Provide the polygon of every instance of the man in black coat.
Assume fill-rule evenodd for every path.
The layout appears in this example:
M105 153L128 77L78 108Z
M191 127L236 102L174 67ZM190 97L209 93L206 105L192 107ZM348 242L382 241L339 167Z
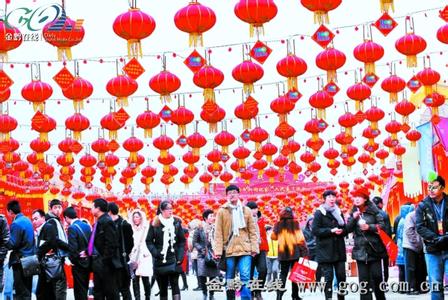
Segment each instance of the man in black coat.
M448 260L448 196L444 193L445 185L445 180L440 175L433 181L428 183L428 195L418 206L416 212L416 228L418 233L422 238L424 242L424 251L428 274L430 279L431 293L432 299L444 299L443 289L444 279L444 274L448 271L445 267Z
M130 287L131 279L128 266L129 256L132 250L134 245L133 234L133 230L131 225L119 215L119 206L115 203L112 202L108 204L109 215L113 221L115 226L116 231L118 235L119 246L118 250L119 252L120 262L123 267L117 270L117 275L118 289L124 300L131 300L132 298L130 291Z
M5 217L5 216L0 214L0 291L3 291L3 269L4 261L6 257L8 251L7 246L7 244L9 240L9 230L7 221Z
M91 238L89 239L88 250L88 255L92 257L92 267L94 275L94 299L120 300L116 276L117 258L118 260L117 253L119 245L118 237L114 223L107 213L108 209L108 202L102 198L94 199L92 210L92 214L97 220L93 227Z
M60 220L60 217L62 213L62 205L61 201L57 199L52 199L49 204L50 209L45 218L46 222L42 227L39 234L37 244L38 248L37 253L40 259L48 258L58 256L62 258L60 262L62 265L62 273L59 279L48 279L45 272L41 272L39 276L36 294L38 300L61 299L65 299L67 292L67 285L64 267L64 258L68 255L69 247L66 235Z
M74 283L74 294L75 300L87 300L88 298L89 279L91 271L90 259L87 254L88 241L89 241L91 234L91 229L89 225L79 220L76 211L73 207L69 207L64 210L63 214L67 223L69 224L68 231L68 243L70 247L69 256L70 260L73 264L72 268L72 272Z
M390 218L386 211L383 210L383 199L377 196L372 198L372 201L377 207L384 220L385 227L384 230L386 234L390 237L392 237L392 229L390 221ZM389 257L387 256L382 259L383 269L383 277L385 282L388 282L389 276Z
M320 273L324 276L326 282L325 293L326 299L332 299L332 291L334 274L336 274L336 279L339 284L346 281L345 265L346 259L346 251L344 237L347 233L344 218L340 210L336 204L336 193L332 190L328 190L323 193L324 203L317 209L314 215L314 219L312 225L312 232L316 238L316 260L319 264ZM344 299L343 294L338 294L338 299Z

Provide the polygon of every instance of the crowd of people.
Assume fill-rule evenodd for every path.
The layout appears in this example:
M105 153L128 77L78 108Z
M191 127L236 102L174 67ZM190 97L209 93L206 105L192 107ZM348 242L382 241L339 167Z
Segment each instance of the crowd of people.
M93 201L92 213L96 221L92 224L78 218L77 211L72 207L63 208L62 202L56 199L49 201L49 211L35 210L31 220L23 215L18 201L12 199L7 205L7 211L13 222L9 226L4 216L0 216L0 265L9 254L8 266L12 268L15 299L32 299L33 274L37 276L36 299L67 299L67 282L63 264L67 263L71 265L74 282L74 299L88 299L90 277L93 272L93 294L95 299L150 299L152 289L157 281L159 299L168 299L169 289L174 300L182 299L179 278L183 279L183 290L188 289L186 274L190 260L198 282L196 290L201 291L203 300L216 298L211 283L222 283L228 300L235 299L238 293L242 300L263 299L264 288L270 283L278 281L276 299L281 300L287 288L288 276L301 257L317 261L316 280L325 282L324 299L332 299L335 292L338 299L344 299L343 288L346 282L347 245L352 241L351 258L356 261L359 283L365 287L360 299L385 299L382 283L387 282L389 265L395 262L399 269L399 281L408 283L407 294L419 294L427 291L422 288L428 274L431 299L443 299L444 274L448 265L448 233L447 196L444 192L445 180L440 176L428 184L428 196L415 207L411 204L403 204L392 228L388 215L382 208L382 198L376 197L371 200L368 191L361 188L352 193L353 208L345 214L340 210L336 191L326 190L322 196L322 202L302 229L293 208L283 207L276 224L267 224L255 201L243 204L238 186L231 185L226 188L227 202L216 211L207 208L202 214L203 220L183 225L183 220L173 215L173 202L165 200L160 203L155 216L148 216L141 210L128 211L127 220L119 214L119 207L100 198ZM380 234L381 230L394 239L399 248L396 262L389 261L389 253ZM291 281L291 295L293 300L301 299L299 285ZM0 283L3 284L3 268L0 268Z

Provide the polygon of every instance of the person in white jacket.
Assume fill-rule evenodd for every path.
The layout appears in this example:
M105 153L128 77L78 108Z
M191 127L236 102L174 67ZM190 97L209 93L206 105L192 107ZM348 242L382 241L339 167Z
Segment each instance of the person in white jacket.
M133 230L134 247L131 252L130 257L131 266L135 269L135 276L132 281L133 285L134 299L141 299L140 294L140 278L142 279L145 293L145 300L151 299L150 298L151 293L150 278L153 274L153 266L151 254L146 244L146 237L148 233L149 224L143 211L137 209L132 211L129 217Z

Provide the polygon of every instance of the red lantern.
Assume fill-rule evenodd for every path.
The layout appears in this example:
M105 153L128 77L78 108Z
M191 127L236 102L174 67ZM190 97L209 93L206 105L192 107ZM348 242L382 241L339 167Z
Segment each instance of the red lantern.
M214 179L213 178L210 174L206 173L203 173L199 178L199 179L204 185L205 192L209 190L209 186L210 182Z
M224 182L224 185L227 187L228 186L230 181L233 179L233 175L230 173L226 171L224 172L220 175L220 180Z
M416 146L416 142L420 140L421 136L420 132L418 130L412 129L414 130L410 130L406 135L406 138L411 142L411 146L414 147Z
M160 150L160 156L163 157L167 157L168 155L168 150L174 145L174 141L169 137L165 134L164 134L155 139L154 139L153 143L154 147L155 147Z
M209 125L209 132L212 133L216 133L217 131L217 123L225 119L226 114L225 110L220 107L215 103L213 103L209 100L207 100L207 102L202 106L202 110L200 114L201 119L208 123Z
M0 141L9 140L10 136L10 132L11 132L16 129L18 124L17 123L16 119L12 117L7 114L0 114Z
M401 160L402 155L404 155L406 151L406 148L402 146L399 144L395 146L393 152L394 150L394 153L397 157L398 160Z
M107 92L113 96L117 97L116 101L120 107L127 106L128 104L128 97L132 95L138 88L138 82L133 79L125 75L120 75L109 80L106 86Z
M9 88L7 89L3 90L5 91L0 91L0 103L2 103L8 100L11 94L11 90Z
M300 155L300 160L306 164L308 165L316 159L316 157L309 151L308 151L304 152L304 153Z
M396 104L395 106L395 110L398 114L402 115L403 119L403 125L408 125L409 119L409 115L413 113L414 112L416 108L415 105L411 102L405 99L403 99L403 100Z
M267 161L266 161L262 159L257 159L252 165L253 168L257 170L258 170L258 178L261 179L264 172L264 170L268 165Z
M93 156L89 154L85 154L80 158L79 162L83 167L88 168L92 168L97 162L96 158Z
M380 45L376 43L371 40L365 40L364 42L355 47L353 53L355 58L360 61L364 63L364 70L366 74L376 74L375 66L375 62L381 59L384 55L384 48Z
M151 35L153 32L156 26L155 22L153 18L147 14L143 12L138 8L132 7L129 11L118 16L115 20L113 24L113 29L116 34L127 41L128 57L137 57L143 55L141 44L141 40Z
M175 26L180 30L184 32L189 33L189 47L194 46L195 47L199 46L203 46L203 39L202 34L211 29L215 25L216 21L216 16L213 10L208 7L201 4L196 1L198 0L193 0L185 7L184 7L177 12L174 18Z
M178 127L178 132L179 136L184 135L186 135L186 125L190 123L194 120L194 114L183 106L180 106L179 108L172 112L171 122L177 125Z
M236 117L242 120L243 124L243 130L250 129L252 124L251 119L256 117L258 113L258 106L252 107L253 106L247 104L247 101L235 107L234 113Z
M395 120L393 120L388 123L387 123L385 127L386 131L390 133L392 139L397 140L397 135L402 129L402 125L398 122Z
M229 149L228 149L230 145L232 145L235 141L236 140L235 136L227 131L223 130L223 131L216 135L214 139L215 143L222 147L221 152L224 154L228 154Z
M377 130L378 128L378 122L383 119L385 115L384 111L379 108L375 106L373 106L370 108L365 112L365 116L368 121L372 123L371 124L372 129Z
M314 108L317 110L317 118L321 119L325 119L326 117L326 109L333 105L334 101L332 96L325 91L324 90L320 90L312 95L309 99L309 104Z
M260 150L261 146L261 145L264 141L268 139L269 135L267 131L261 127L256 127L250 131L250 140L254 142L255 144L255 149L256 151Z
M19 29L13 26L2 19L0 21L0 60L6 62L8 61L8 52L17 48L21 45L22 41L22 35Z
M397 40L395 44L397 51L406 56L407 64L407 68L417 67L417 55L425 50L427 45L426 41L422 37L417 35L413 33L408 33L404 36Z
M190 179L190 177L186 175L182 175L180 178L180 181L185 184L185 188L188 189L189 189L189 184L193 181L191 177Z
M222 83L224 79L224 74L218 69L210 65L204 65L199 71L194 74L193 79L194 84L199 87L204 89L203 96L204 94L204 100L206 103L209 99L213 104L215 101L215 96L214 89Z
M237 17L242 21L250 24L250 37L254 37L254 32L256 32L258 37L259 34L264 34L263 24L268 22L274 18L277 14L277 7L273 0L241 0L234 6L234 12Z
M287 120L287 114L291 112L294 108L295 107L295 103L285 96L280 96L271 102L270 107L272 111L278 114L280 123L288 121Z
M187 170L191 171L194 170L195 166L193 165L196 163L200 160L200 156L196 155L194 155L192 151L189 151L183 155L182 158L184 162L188 164L187 169Z
M288 55L284 58L279 61L276 66L278 73L282 76L287 78L287 82L288 90L298 89L297 77L303 75L307 70L307 65L305 61L292 53L288 53Z
M246 164L245 159L246 159L250 156L251 152L251 151L243 146L240 146L233 151L233 156L238 159L238 164L240 168L245 168L246 166Z
M259 65L249 60L245 60L240 64L235 67L232 71L232 75L235 80L239 82L243 83L243 89L245 93L250 93L254 92L254 83L261 79L264 74L263 68Z
M48 84L39 80L34 80L23 87L21 93L23 98L33 103L34 111L43 111L44 103L47 99L51 97L53 91L52 87Z
M438 116L439 112L439 107L445 104L445 97L442 95L436 92L433 92L433 93L427 96L423 101L423 102L427 107L431 108L432 115L434 116Z
M209 161L213 163L212 167L218 167L220 160L221 162L222 154L218 149L214 149L206 155L206 157Z
M385 91L389 93L390 93L390 103L395 103L398 99L398 93L402 91L406 86L406 82L401 78L400 77L395 75L392 75L383 80L381 84L381 88Z
M348 88L346 93L349 98L355 101L355 105L356 111L362 111L363 107L362 103L371 96L371 88L362 82L358 82Z
M417 78L424 87L425 89L425 95L430 95L433 91L433 86L437 84L439 81L441 76L438 72L428 67L421 71L416 74Z
M287 145L283 147L285 147L288 148L289 152L288 157L290 161L294 161L296 160L295 155L300 149L301 148L300 144L292 139L290 140L289 140Z
M77 76L70 85L66 88L62 90L65 97L73 101L75 112L79 112L83 107L83 100L91 96L93 92L93 88L92 84L88 81L78 76Z
M43 159L44 157L43 153L49 150L51 146L50 142L47 141L43 141L37 138L37 139L32 140L30 143L30 148L34 151L36 152L36 159L39 161Z
M269 168L265 170L264 175L268 177L269 179L269 183L274 183L275 181L275 177L277 177L279 173L277 169L273 167L269 167Z
M306 8L314 13L314 22L317 23L321 24L325 23L329 23L329 21L328 12L335 9L341 4L342 0L300 0L301 4Z
M284 167L288 164L289 160L285 156L281 155L279 155L279 156L275 158L273 162L275 166L279 169L279 173L282 174L284 173Z
M318 153L320 149L321 149L324 144L324 141L320 138L316 139L318 140L314 140L311 138L306 141L306 146L313 150L313 154L316 156L318 156Z
M147 138L151 138L152 136L152 130L160 124L160 116L149 110L148 110L137 116L136 121L137 126L143 129L144 129L144 137Z
M295 162L293 161L291 161L288 166L288 169L291 174L293 174L293 179L296 180L298 179L298 174L302 172L302 167Z
M327 71L327 82L336 81L337 77L336 75L337 69L341 68L346 62L346 57L344 53L334 48L330 47L318 54L315 61L318 68Z
M448 24L446 24L444 25L438 29L437 34L437 39L441 42L445 44L448 44Z
M132 163L136 163L137 159L138 151L140 151L144 146L143 142L139 139L137 138L132 136L124 141L123 143L123 147L126 151L130 152L129 161L130 165Z
M175 162L176 158L172 154L168 153L166 157L159 156L157 160L158 162L164 166L163 168L163 172L166 173L170 172L169 171L169 166Z
M109 151L109 141L108 141L103 138L99 138L98 140L94 141L91 145L92 150L98 153L98 159L100 162L104 162L105 160L105 153Z
M339 125L345 128L345 131L347 135L352 135L352 129L356 124L357 126L358 122L356 118L352 113L348 112L346 112L346 113L338 118L338 121Z
M380 135L380 130L376 129L374 129L371 125L363 130L363 137L367 138L368 140L368 144L371 145L375 144L375 143L374 139Z
M56 128L56 121L52 118L47 115L43 114L41 119L38 123L32 121L31 128L39 133L39 136L40 140L44 141L48 141L48 133L52 131Z
M385 159L389 156L389 152L383 149L381 149L377 151L375 155L378 159L380 159L381 164L384 164L385 163Z
M279 124L275 130L275 135L281 139L282 141L282 145L285 146L288 144L288 139L293 137L296 132L295 128L287 123L288 122L283 122Z
M90 124L90 122L88 118L79 113L76 113L70 117L66 118L65 124L66 128L73 131L73 138L78 141L82 140L81 139L81 132L89 128Z
M102 118L100 122L102 128L107 129L109 132L109 139L111 140L115 140L119 137L117 131L123 127L124 123L119 122L115 117L115 113L111 112Z
M197 132L195 132L187 138L187 143L192 149L193 154L196 155L200 155L200 148L204 147L206 145L207 141L203 135Z
M268 142L264 145L263 145L261 149L262 153L266 156L266 160L270 163L272 162L272 156L276 154L278 152L278 148L273 144L269 142Z
M63 11L63 15L49 23L46 24L42 30L44 39L46 40L46 42L58 48L58 61L72 60L71 47L75 46L83 40L85 32L83 26L79 22L71 20L68 16L65 15L65 11Z
M164 68L160 73L152 77L149 82L149 85L152 90L160 94L160 99L166 102L171 102L171 93L173 93L179 89L181 85L180 79L174 74L168 71Z

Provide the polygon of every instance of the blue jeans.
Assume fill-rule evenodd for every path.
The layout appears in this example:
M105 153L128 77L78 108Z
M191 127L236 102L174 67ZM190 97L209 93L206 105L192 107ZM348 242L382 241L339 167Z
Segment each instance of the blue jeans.
M444 275L445 271L448 271L448 251L442 251L437 253L425 253L425 258L429 279L430 286L429 287L431 291L431 300L444 300L443 288L444 280Z
M251 268L252 260L252 256L246 255L247 256L231 257L226 257L226 281L230 280L235 278L236 268L238 268L240 276L241 281L243 284L240 294L241 296L241 300L251 300L251 292L248 287L250 279ZM235 291L227 290L227 295L231 294L229 298L235 299Z

